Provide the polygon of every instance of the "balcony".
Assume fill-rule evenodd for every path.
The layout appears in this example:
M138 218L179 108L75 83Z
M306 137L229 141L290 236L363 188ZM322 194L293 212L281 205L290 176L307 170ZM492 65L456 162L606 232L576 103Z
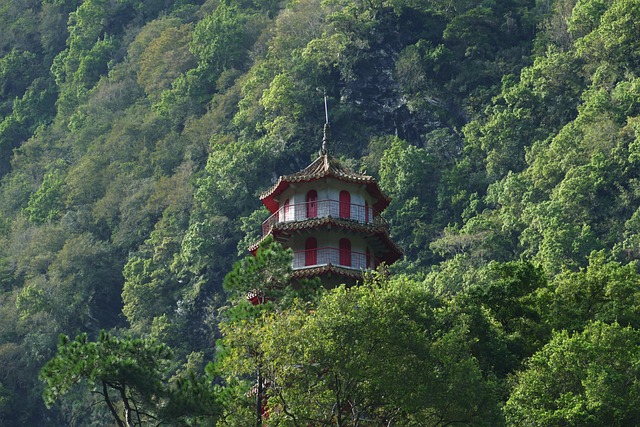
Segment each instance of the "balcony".
M367 270L373 268L378 265L378 261L373 255L330 247L321 247L319 248L306 250L294 251L293 262L292 266L294 270L330 265L356 270Z
M354 222L384 227L388 229L389 225L372 207L350 203L342 203L337 200L332 200L328 199L295 204L291 204L282 206L273 214L268 219L263 222L262 227L263 236L268 235L276 224L302 221L317 218L337 218Z

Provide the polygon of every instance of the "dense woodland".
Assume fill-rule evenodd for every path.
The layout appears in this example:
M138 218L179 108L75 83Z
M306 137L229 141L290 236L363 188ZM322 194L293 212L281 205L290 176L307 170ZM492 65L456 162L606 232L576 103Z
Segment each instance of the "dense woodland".
M269 426L632 426L640 419L640 58L640 0L0 0L0 424L8 426L256 426L256 375L265 380L263 401ZM373 174L393 201L385 213L395 239L406 252L401 262L372 274L359 287L326 290L316 281L294 290L287 286L291 254L268 242L255 258L247 258L246 246L257 239L267 213L257 198L278 176L299 170L316 157L322 137L325 93L329 104L332 154L354 170ZM270 303L253 308L242 293L257 284L275 295Z

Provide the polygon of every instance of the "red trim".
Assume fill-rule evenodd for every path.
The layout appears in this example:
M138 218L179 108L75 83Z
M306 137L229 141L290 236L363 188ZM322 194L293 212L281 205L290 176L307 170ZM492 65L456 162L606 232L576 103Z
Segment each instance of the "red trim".
M275 189L267 196L261 199L262 202L267 208L271 213L275 213L280 207L278 203L274 198L279 195L289 187L289 182L285 181L281 181Z
M349 192L345 190L341 190L339 196L339 201L340 205L339 210L339 214L340 218L345 219L351 219L351 196Z
M317 240L313 237L309 237L305 243L305 266L311 266L317 264Z
M269 224L265 231L264 237L252 245L249 249L254 255L260 244L266 237L270 235L274 237L276 241L284 241L288 239L293 230L327 230L336 227L342 229L361 233L369 238L374 238L381 243L384 249L375 253L381 260L388 264L392 264L403 256L403 250L393 242L388 233L388 227L362 224L355 222L342 220L335 218L326 217L285 223L276 223Z
M340 265L348 267L352 265L351 258L351 243L349 239L345 238L341 238L339 241L339 259Z
M278 204L275 199L293 183L307 182L311 182L331 177L343 182L361 185L364 184L370 195L374 197L377 201L372 206L377 210L381 212L388 206L391 200L382 191L373 177L356 173L345 168L335 159L325 155L319 157L303 170L293 174L279 177L278 182L260 196L260 199L272 214L278 209Z
M322 265L320 266L294 270L292 273L292 277L299 279L309 277L313 277L330 274L334 274L340 276L355 279L362 279L362 271L360 270L333 265Z
M376 211L381 212L388 207L390 202L386 196L382 192L376 182L366 184L366 188L368 192L376 201L372 206ZM289 187L290 183L283 180L278 185L272 192L262 198L261 200L264 205L271 213L275 213L279 209L279 204L275 200L275 198ZM334 177L336 179L346 183L352 183L350 181ZM310 182L325 178L327 177L324 177L301 182Z

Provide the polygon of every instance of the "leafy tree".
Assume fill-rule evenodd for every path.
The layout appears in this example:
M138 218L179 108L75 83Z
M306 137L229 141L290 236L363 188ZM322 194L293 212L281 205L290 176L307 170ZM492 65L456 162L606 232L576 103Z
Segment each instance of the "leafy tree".
M38 189L30 198L26 210L29 215L29 220L34 223L43 223L59 219L63 212L64 206L63 196L64 194L64 180L65 176L64 169L64 162L57 162L56 167L52 167L50 171L44 175L42 184Z
M579 2L576 6L576 11L572 14L569 29L574 31L576 35L587 34L581 39L576 42L578 52L584 57L588 58L593 67L598 67L600 61L609 63L612 68L621 72L631 70L638 66L640 58L640 47L637 36L638 23L629 18L639 11L636 2L625 0L615 1L589 1ZM618 43L623 43L625 47L622 51ZM597 47L597 51L593 48Z
M46 404L50 407L59 399L63 397L77 384L85 381L94 386L94 390L105 402L117 426L139 426L171 420L183 420L200 417L215 417L218 411L215 390L209 381L198 378L192 373L185 378L172 383L167 383L172 353L167 346L150 339L118 338L102 330L96 342L89 342L86 334L81 334L71 342L67 336L61 335L57 355L41 369L40 378L46 383L43 395Z
M226 289L244 298L249 291L260 291L265 293L265 298L273 300L279 292L289 286L291 279L291 263L293 258L291 250L284 250L280 244L270 238L261 243L254 256L248 256L235 263L232 270L226 275L224 283Z
M170 27L166 29L148 44L140 54L140 69L138 75L138 82L144 89L148 96L152 99L159 97L162 91L170 88L172 82L182 73L195 66L195 61L188 49L188 42L192 35L191 27L186 25L178 27Z
M594 426L620 426L633 425L638 416L638 400L640 395L637 381L640 352L640 336L637 330L630 327L622 327L617 324L608 325L601 322L587 324L584 331L571 334L566 331L557 332L548 344L531 358L525 371L518 375L516 384L505 406L507 425L563 426L567 425Z
M244 380L256 367L249 361L252 355L260 365L262 374L267 381L266 406L270 423L287 425L328 424L343 426L393 423L397 425L443 426L455 422L477 425L496 425L500 423L495 404L494 385L484 377L468 346L467 325L450 323L448 310L440 308L439 301L417 284L406 279L371 278L362 285L349 289L341 286L325 293L315 306L298 300L291 308L276 312L266 311L254 321L246 320L225 324L222 329L225 352L220 365L228 383L249 386ZM244 398L231 408L249 404ZM236 414L247 413L237 408Z
M0 111L6 111L7 101L12 101L14 97L18 97L22 95L26 89L26 85L31 82L35 73L36 57L33 53L26 51L20 52L14 48L10 53L0 58Z
M220 73L229 67L237 67L244 58L247 49L242 44L247 17L236 6L222 1L213 12L202 20L194 29L193 40L190 46L191 51L198 57L204 67L210 68L215 80Z
M541 296L545 303L547 322L557 329L565 329L571 331L580 331L588 322L598 321L609 323L617 322L622 326L630 326L638 329L640 320L637 315L638 299L637 286L640 279L635 262L625 265L609 259L604 251L598 251L591 254L589 258L589 265L579 271L566 270L556 276L551 284L550 289L555 291L549 295Z
M48 122L54 109L55 93L50 80L45 78L35 78L30 84L22 96L14 98L11 113L1 118L0 123L0 177L9 171L13 150L26 140L40 126Z
M546 289L547 284L542 270L535 267L532 263L524 261L513 261L504 263L490 262L482 273L479 283L471 287L468 291L472 298L472 305L478 304L489 311L488 315L495 321L500 324L508 350L515 355L517 361L521 361L530 356L546 342L549 336L549 328L543 321L543 310L540 306L538 294Z
M435 200L440 177L433 158L425 149L416 147L396 138L385 151L380 163L380 185L393 199L386 213L391 219L392 230L394 236L405 250L409 259L418 260L423 263L428 263L433 260L433 256L428 249L428 245L435 237L435 231L439 227Z
M181 286L172 274L166 269L161 268L150 259L142 259L133 256L124 268L125 283L122 296L124 303L123 312L134 329L150 326L154 318L161 315L169 307L175 304L177 288Z

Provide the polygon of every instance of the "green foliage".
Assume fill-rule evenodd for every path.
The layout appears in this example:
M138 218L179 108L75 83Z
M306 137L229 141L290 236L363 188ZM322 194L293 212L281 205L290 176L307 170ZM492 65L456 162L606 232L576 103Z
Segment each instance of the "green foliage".
M437 412L450 421L459 416L474 425L502 425L495 409L509 399L508 378L524 368L528 357L548 344L552 330L578 333L595 321L637 328L637 259L640 255L640 125L638 3L630 0L476 1L271 1L7 0L0 7L0 266L0 390L0 423L10 425L106 425L109 410L91 410L90 386L75 387L53 412L43 409L36 372L54 351L56 335L118 327L166 342L181 356L197 351L212 358L220 320L226 333L219 360L227 380L226 425L255 423L247 393L258 366L282 379L270 393L272 422L289 425L305 418L335 423L374 423L391 420L398 425L426 425ZM406 255L391 271L414 275L364 286L371 298L354 289L330 291L317 303L316 284L287 287L288 256L274 247L231 268L248 244L257 242L264 213L256 197L278 178L306 166L321 144L324 92L328 96L332 154L376 176L394 200L383 214ZM168 383L183 394L164 399L166 410L185 417L174 421L158 408L153 415L176 424L214 423L187 416L201 411L199 396L208 380L184 372ZM247 290L260 289L279 299L258 308L243 301ZM356 398L349 416L327 403L346 389ZM225 309L224 277L229 270L234 308ZM491 407L465 418L483 395ZM286 370L287 361L308 361L308 369ZM319 375L319 360L332 375ZM296 297L315 302L293 304ZM598 418L604 426L617 422Z
M579 331L588 323L594 321L601 321L607 323L617 322L622 326L630 326L637 329L640 324L637 314L638 300L640 296L637 291L640 278L635 264L622 265L618 262L607 260L606 254L601 251L590 254L588 267L577 272L565 271L555 277L551 287L555 292L547 297L548 322L555 328L573 331Z
M195 196L205 212L215 215L223 215L229 218L234 218L237 213L248 214L257 208L256 192L266 187L265 183L261 183L254 178L258 176L263 177L275 172L277 161L285 157L284 148L269 140L257 140L253 141L237 141L214 143L213 149L206 166L206 174L201 179Z
M40 126L48 122L54 108L55 93L49 80L44 78L37 78L30 83L23 96L14 98L11 113L4 116L0 122L0 177L9 171L12 150L16 148L32 134Z
M14 48L10 53L0 58L0 105L3 112L8 101L12 101L14 97L18 97L22 95L26 89L25 85L31 81L35 73L36 57L33 53L26 51L20 52Z
M627 72L636 68L640 62L640 46L637 39L638 24L629 17L638 12L638 5L631 1L620 0L604 4L597 4L601 2L585 2L586 15L598 24L580 40L576 42L578 52L589 60L593 68L601 67L606 63L618 72ZM625 43L625 49L620 48L620 43ZM600 70L596 70L596 75L600 74ZM582 28L578 27L578 31Z
M200 21L193 32L193 39L190 46L191 52L198 57L202 66L210 68L215 77L228 68L238 66L243 57L245 49L243 45L244 26L247 20L237 7L226 2L221 2L212 13Z
M125 283L122 296L124 304L123 313L127 318L130 324L135 327L141 324L148 324L165 311L167 306L175 301L174 293L179 285L173 282L173 278L168 271L160 268L149 259L145 260L131 257L124 269Z
M487 276L480 279L481 283L470 288L469 293L472 299L487 310L492 319L500 324L500 328L503 333L507 349L520 361L530 356L546 342L549 336L549 327L542 322L544 307L540 307L540 298L538 294L546 289L546 281L542 270L525 261L514 261L505 263L491 262L483 273Z
M91 88L97 82L99 77L107 72L107 63L110 57L117 48L113 39L108 39L104 38L97 41L83 56L73 76L74 81Z
M137 81L144 89L147 95L152 99L159 97L163 90L171 88L171 83L182 73L196 65L188 50L188 41L191 37L191 27L187 25L176 27L171 26L167 28L149 42L145 48L140 54L140 68ZM137 37L142 39L142 34Z
M181 241L185 238L184 233L185 224L180 221L186 221L181 211L176 212L169 207L165 212L161 221L157 223L155 229L138 254L130 256L124 268L125 282L122 291L123 311L132 329L141 333L150 333L155 336L169 337L178 335L185 339L185 313L198 295L197 279L190 283L186 272L182 270L186 266L181 262L180 253L182 249Z
M609 325L599 322L587 324L583 332L571 334L565 331L556 333L549 343L529 361L527 369L518 376L515 388L505 407L507 425L518 426L524 425L551 426L567 425L596 426L608 425L621 426L634 424L638 413L638 385L636 380L640 347L638 331L629 327L623 328L617 324Z
M150 422L161 423L163 415L169 419L179 419L184 417L215 416L217 411L214 387L205 380L197 377L192 371L185 377L176 379L171 385L166 382L172 353L167 346L150 339L118 338L102 330L97 341L89 342L86 334L79 335L72 342L64 334L60 338L57 355L41 369L40 378L46 384L43 394L44 401L49 407L62 398L77 384L85 381L94 386L94 391L101 396L118 426L144 425Z
M261 290L268 293L267 296L273 298L270 292L276 292L283 289L288 286L291 279L291 264L293 257L292 251L283 249L281 245L270 238L260 244L254 256L248 256L237 262L231 271L225 278L224 285L226 290L239 294L244 297L246 293L252 290Z
M30 198L26 210L29 215L29 220L34 223L43 223L52 221L57 219L62 215L64 207L63 197L64 193L64 181L65 175L64 168L64 162L58 162L55 167L44 175L42 183L38 189Z
M166 346L149 341L135 340L131 338L119 339L102 331L97 342L89 342L86 334L79 335L71 342L67 336L61 336L56 357L49 362L42 370L42 378L47 384L44 395L45 402L50 406L58 399L65 395L76 383L82 380L87 380L100 386L113 384L114 388L121 387L132 387L143 397L149 397L155 393L159 387L159 380L158 375L163 365L167 363L172 354ZM104 399L109 400L109 396L105 394Z
M223 328L225 352L220 367L229 384L247 384L239 381L243 375L249 375L257 363L268 382L266 406L269 410L269 422L284 425L327 423L342 426L357 425L365 419L385 425L392 418L397 425L435 426L456 420L475 425L497 425L497 409L492 381L484 378L476 360L470 354L467 325L463 323L450 323L452 313L440 307L439 301L417 284L405 279L388 280L378 276L357 287L348 289L341 287L326 292L314 307L300 301L290 308L278 313L265 312L257 318L225 324ZM236 416L245 412L234 407L251 404L240 399L231 407Z
M437 215L435 199L437 199L437 189L440 177L433 157L424 149L416 147L396 138L390 142L390 146L385 151L380 161L380 185L393 199L388 211L394 227L394 235L405 250L410 259L433 260L432 256L428 251L428 243L435 238L437 218L433 217Z

